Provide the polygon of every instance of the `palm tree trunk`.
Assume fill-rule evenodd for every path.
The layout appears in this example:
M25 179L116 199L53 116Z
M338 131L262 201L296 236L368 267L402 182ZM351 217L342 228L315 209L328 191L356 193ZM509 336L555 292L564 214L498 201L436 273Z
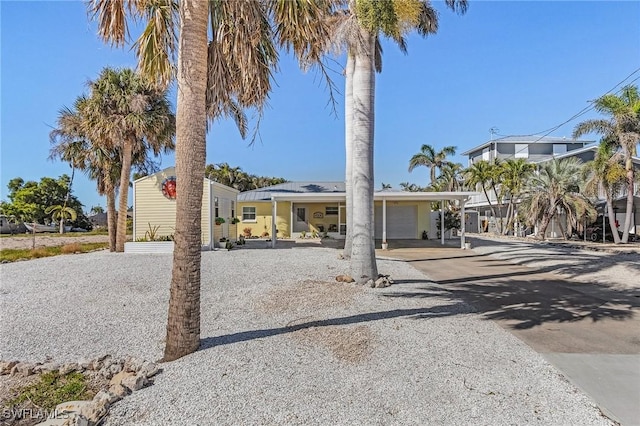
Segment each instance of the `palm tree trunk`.
M607 191L606 197L607 213L609 219L610 225L610 229L612 233L614 240L614 244L619 244L621 241L617 228L615 226L616 219L615 217L615 213L613 209L613 203L612 198ZM628 223L630 222L625 222Z
M546 231L550 223L554 213L553 210L550 214L548 211L545 211L543 215L542 222L540 228L538 232L538 236L543 242L546 238Z
M343 257L347 259L351 257L353 238L352 228L353 222L353 200L352 167L353 134L352 127L354 110L353 109L353 76L355 64L355 59L351 50L347 55L347 60L345 74L345 157L346 162L345 179L346 201L346 229L345 244L343 252Z
M355 51L355 65L353 77L353 156L352 160L353 208L353 238L350 269L352 277L360 284L364 284L370 279L377 279L377 268L375 256L374 223L373 219L374 193L373 153L374 133L374 99L375 85L374 54L375 38L367 31L361 28L362 46Z
M107 220L107 224L109 239L109 249L111 252L115 252L116 246L117 222L116 215L116 198L115 189L111 183L106 183L106 198Z
M200 0L184 0L179 3L180 21L177 82L176 147L176 220L174 239L175 244L164 357L164 361L171 361L196 351L200 343L201 226L201 214L206 151L206 123L205 94L207 82L207 43L208 3Z
M117 221L116 244L116 252L124 252L124 246L126 241L127 223L128 197L129 182L131 173L132 156L133 142L128 138L124 141L122 155L122 163L120 183L120 190L118 214Z
M633 215L634 193L634 171L630 156L626 161L626 165L627 171L626 175L627 183L627 195L626 210L624 226L622 238L621 243L627 243L629 238L629 232L632 219ZM615 222L611 222L612 224Z
M496 197L496 201L498 209L500 222L499 229L499 233L502 234L504 229L502 210L503 205L500 197L497 190L496 186L492 182L492 188L494 193Z
M495 209L489 198L488 193L485 186L483 184L482 188L493 216L493 217L497 219L497 215L496 214ZM487 226L487 233L489 229Z

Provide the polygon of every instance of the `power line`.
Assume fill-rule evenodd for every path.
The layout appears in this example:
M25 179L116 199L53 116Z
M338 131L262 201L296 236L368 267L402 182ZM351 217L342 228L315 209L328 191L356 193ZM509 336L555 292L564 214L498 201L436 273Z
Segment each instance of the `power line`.
M590 105L584 108L565 121L557 125L543 131L526 135L504 135L504 137L526 137L537 136L542 133L544 133L539 138L532 142L528 142L526 149L528 149L528 144L534 143L534 144L543 139L551 133L563 126L592 110L595 109L595 100L589 101ZM640 67L639 67L600 97L609 94L619 86L625 83L627 80L640 71ZM525 148L517 151L511 156L507 157L508 158L515 157L516 154L523 152ZM638 76L626 84L628 85L640 79L640 76ZM623 88L619 88L615 93L616 95L621 93Z

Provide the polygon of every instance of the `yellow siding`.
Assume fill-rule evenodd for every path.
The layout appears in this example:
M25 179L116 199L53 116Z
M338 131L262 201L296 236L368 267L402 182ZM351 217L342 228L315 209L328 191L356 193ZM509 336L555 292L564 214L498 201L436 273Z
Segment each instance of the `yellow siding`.
M271 219L272 207L271 202L238 202L237 217L241 220L237 225L237 231L240 236L245 228L251 228L251 235L260 237L265 232L271 233ZM331 202L329 203L294 203L294 207L305 207L307 211L309 227L308 232L316 231L320 234L319 225L323 226L326 232L332 224L338 227L338 215L326 215L326 206L335 207L339 203ZM424 201L387 201L387 206L417 206L418 221L415 238L420 238L423 230L429 232L430 224L430 202ZM279 238L291 238L291 202L277 202L277 226ZM242 207L256 207L256 221L242 221ZM340 219L341 223L346 223L345 209L341 208L340 213ZM381 206L382 202L377 200L374 206ZM314 213L322 213L322 217L314 217ZM295 238L299 232L294 232Z
M244 229L249 228L251 229L251 235L259 237L265 232L271 233L271 225L272 207L271 202L240 202L238 208L237 214L240 221L237 225L239 233L244 233ZM243 207L256 207L256 220L244 221L242 219L242 211Z
M139 180L134 183L134 210L135 220L134 239L144 239L149 228L157 228L156 236L164 236L173 234L175 229L175 221L176 211L175 200L168 200L162 193L162 184L165 179L171 176L175 176L175 168L169 168L150 176ZM210 233L210 188L209 181L205 179L203 189L201 228L202 245L209 245ZM215 183L213 187L214 195L221 199L232 200L237 204L237 191ZM230 207L229 211L224 220L231 221ZM228 236L234 237L235 231ZM216 233L216 239L221 235ZM230 231L232 225L229 223Z

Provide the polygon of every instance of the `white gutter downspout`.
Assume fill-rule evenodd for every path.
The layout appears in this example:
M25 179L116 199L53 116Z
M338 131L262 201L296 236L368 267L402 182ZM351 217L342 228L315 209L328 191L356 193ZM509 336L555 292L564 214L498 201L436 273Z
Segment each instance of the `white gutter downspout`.
M444 200L441 200L441 245L445 245L445 223L444 204Z
M271 243L271 247L275 249L277 237L277 229L276 225L277 215L277 202L276 200L272 198L272 210Z
M137 231L136 224L137 209L136 206L136 190L135 181L134 183L133 190L133 194L132 199L133 197L133 232L132 241L136 241L136 229Z
M214 200L213 195L213 186L210 180L209 183L209 196L210 200L209 207L209 235L210 240L209 247L209 251L213 250L215 246L214 243L214 227L213 210L214 212L213 205Z
M382 203L382 243L386 244L387 242L386 221L386 198L383 198Z
M465 205L467 200L461 200L461 249L465 249L466 248L465 243L466 243L465 238L465 230L466 226L465 221Z

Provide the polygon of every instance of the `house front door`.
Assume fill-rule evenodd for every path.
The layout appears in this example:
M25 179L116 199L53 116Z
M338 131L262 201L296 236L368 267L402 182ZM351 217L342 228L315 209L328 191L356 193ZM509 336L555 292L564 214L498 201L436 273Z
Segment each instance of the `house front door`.
M295 223L294 232L309 231L308 223L307 208L305 207L296 206L294 213L294 219Z

